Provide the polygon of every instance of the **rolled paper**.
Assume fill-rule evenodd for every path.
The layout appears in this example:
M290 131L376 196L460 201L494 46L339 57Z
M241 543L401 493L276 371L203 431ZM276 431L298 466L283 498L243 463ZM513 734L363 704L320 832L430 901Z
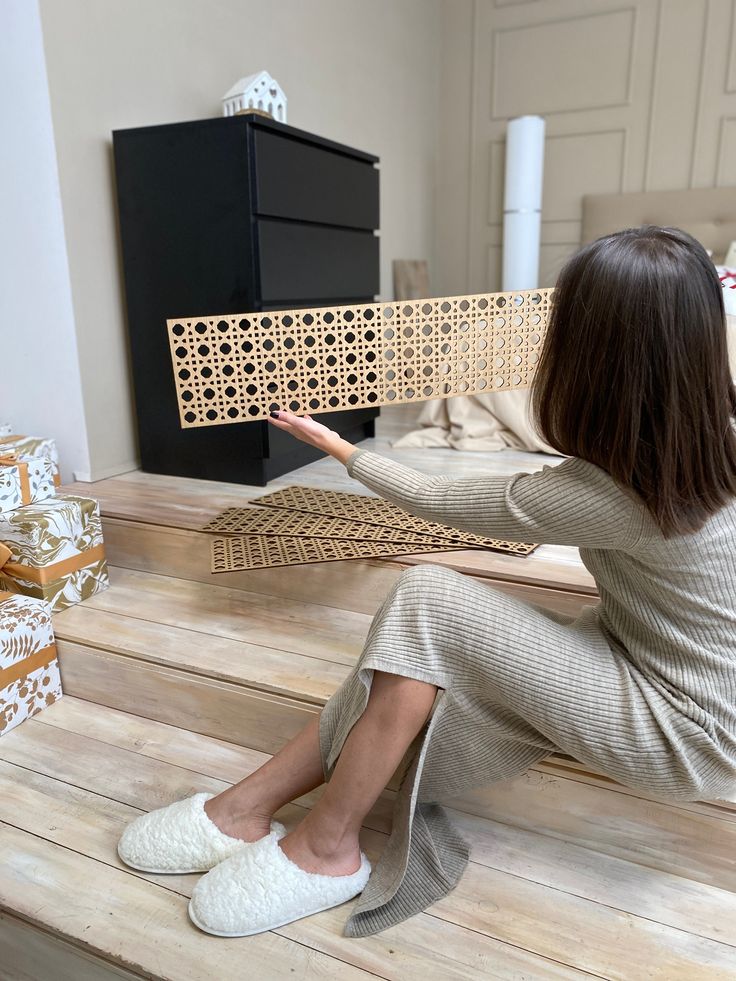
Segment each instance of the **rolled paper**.
M536 288L539 283L539 267L545 124L543 118L536 116L525 116L510 120L507 128L506 149L502 285L504 290L523 290Z

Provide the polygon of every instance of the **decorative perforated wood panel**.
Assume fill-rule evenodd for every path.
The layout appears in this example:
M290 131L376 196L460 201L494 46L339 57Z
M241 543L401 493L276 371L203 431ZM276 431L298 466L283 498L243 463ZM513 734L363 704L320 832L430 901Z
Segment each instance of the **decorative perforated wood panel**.
M528 555L536 548L536 544L506 542L455 529L411 515L385 500L370 496L295 485L277 491L252 501L253 504L302 512L307 512L364 522L382 527L397 528L413 535L426 535L443 542L456 543L466 548L486 548L521 555Z
M167 320L181 422L183 428L242 422L266 418L271 410L286 408L298 414L408 402L522 388L529 386L537 363L547 322L551 289L442 298L388 303Z
M398 542L408 544L426 545L435 542L439 546L447 545L451 548L455 543L446 539L434 539L430 536L419 534L408 529L387 527L354 520L275 508L228 508L202 528L203 531L229 535L246 535L250 534L344 539L354 541Z
M338 539L309 537L284 537L260 535L214 538L211 544L211 567L213 573L312 563L395 556L462 549L462 546L448 544L441 546L431 542L425 545L391 542L349 541Z

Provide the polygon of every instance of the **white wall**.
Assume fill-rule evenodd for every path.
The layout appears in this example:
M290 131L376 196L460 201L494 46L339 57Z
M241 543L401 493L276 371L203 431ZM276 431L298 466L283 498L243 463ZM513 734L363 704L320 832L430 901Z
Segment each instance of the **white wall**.
M56 437L61 457L63 479L70 480L76 471L84 479L90 467L65 239L39 10L35 0L0 0L0 127L2 146L0 153L0 422L12 422L15 432Z
M289 123L381 156L381 293L390 295L392 258L433 258L435 167L438 126L440 31L440 0L222 0L40 0L51 95L93 474L96 478L135 466L136 452L113 191L110 138L113 129L221 115L220 98L240 76L262 68L269 70L287 92Z

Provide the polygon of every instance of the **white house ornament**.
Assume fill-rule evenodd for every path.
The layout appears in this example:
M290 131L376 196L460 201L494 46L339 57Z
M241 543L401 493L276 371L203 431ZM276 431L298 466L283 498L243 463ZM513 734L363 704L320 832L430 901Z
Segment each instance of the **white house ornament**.
M257 113L268 116L279 122L287 123L287 99L284 92L276 80L265 70L240 79L223 97L223 115L228 116L247 113Z

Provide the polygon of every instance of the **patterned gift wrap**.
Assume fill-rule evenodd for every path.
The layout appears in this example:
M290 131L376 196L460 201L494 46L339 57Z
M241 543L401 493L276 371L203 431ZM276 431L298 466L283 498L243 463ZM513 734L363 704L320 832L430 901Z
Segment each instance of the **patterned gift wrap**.
M12 511L29 504L43 501L54 496L56 492L55 477L55 466L49 459L42 457L20 460L15 453L0 456L0 513Z
M62 691L49 605L43 600L0 592L0 737L60 698Z
M109 585L99 509L97 501L69 495L60 495L55 498L0 515L0 589L48 600L53 612L58 612L95 594Z
M21 461L26 461L42 457L51 461L55 485L60 486L59 456L54 439L33 436L0 434L0 457L5 457L12 454Z

